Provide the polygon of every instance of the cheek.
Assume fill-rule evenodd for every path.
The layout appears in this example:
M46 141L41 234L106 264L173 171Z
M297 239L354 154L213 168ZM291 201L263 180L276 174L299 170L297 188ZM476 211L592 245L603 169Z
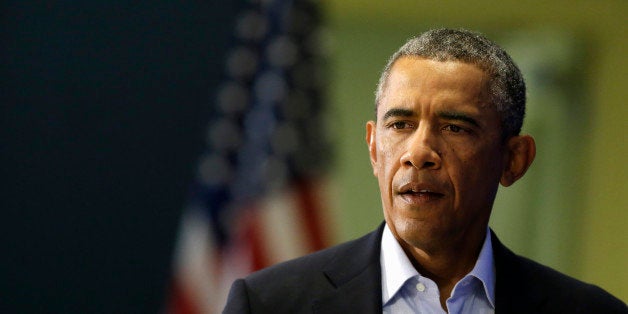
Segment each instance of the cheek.
M453 144L449 143L448 148L443 156L452 163L467 170L484 172L490 169L498 169L501 164L501 156L498 150L494 149L495 144L479 142L470 142L468 143L463 143Z
M402 142L388 136L382 136L377 143L378 151L378 155L385 160L386 163L391 163L395 156L402 145Z
M386 157L387 157L391 154L391 150L394 146L391 140L387 137L383 137L377 142L378 152L381 156Z
M395 151L396 145L388 140L383 140L378 143L377 159L378 157L376 173L382 200L386 203L391 202L390 195L394 176L399 168L396 156L397 152Z
M456 151L450 151L448 171L453 184L456 188L458 196L464 198L457 201L483 200L487 197L492 198L501 174L501 160L495 151L466 149L461 148Z
M382 145L380 151L378 152L379 158L378 165L379 163L379 174L382 180L386 181L390 184L394 175L397 171L399 167L398 156L395 145Z

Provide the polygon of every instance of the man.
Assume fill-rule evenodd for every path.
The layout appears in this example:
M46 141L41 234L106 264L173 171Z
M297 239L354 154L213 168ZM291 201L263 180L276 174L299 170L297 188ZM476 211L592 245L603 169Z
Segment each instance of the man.
M440 29L426 32L410 40L391 57L381 76L376 93L376 120L366 123L366 138L373 172L379 184L385 221L377 230L359 239L266 269L234 282L224 313L499 313L628 313L626 305L600 288L576 280L513 253L503 246L487 226L498 185L509 186L523 176L535 157L535 144L532 137L520 134L525 108L525 85L519 69L501 48L479 34L462 30Z

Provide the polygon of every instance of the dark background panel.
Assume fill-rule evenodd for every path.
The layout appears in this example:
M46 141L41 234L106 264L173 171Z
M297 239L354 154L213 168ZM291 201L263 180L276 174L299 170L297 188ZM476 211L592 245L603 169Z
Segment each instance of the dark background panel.
M157 1L89 1L83 2L13 1L2 4L0 32L0 120L1 210L0 307L1 312L52 312L75 313L112 312L155 313L163 307L170 274L173 247L179 218L194 171L194 165L203 147L205 123L211 107L212 91L220 78L222 63L233 27L232 21L238 5L237 1Z

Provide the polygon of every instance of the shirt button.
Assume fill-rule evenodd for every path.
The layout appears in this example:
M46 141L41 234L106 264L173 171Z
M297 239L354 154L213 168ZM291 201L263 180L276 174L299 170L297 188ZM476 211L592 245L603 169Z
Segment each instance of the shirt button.
M416 286L416 289L420 292L424 292L426 288L424 284L419 282Z

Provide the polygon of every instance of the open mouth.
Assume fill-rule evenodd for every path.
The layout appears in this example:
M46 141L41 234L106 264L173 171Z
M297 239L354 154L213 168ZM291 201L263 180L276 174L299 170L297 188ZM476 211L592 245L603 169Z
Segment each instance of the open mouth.
M442 193L425 188L422 188L409 186L402 189L398 194L411 203L432 201L440 199L444 197Z

